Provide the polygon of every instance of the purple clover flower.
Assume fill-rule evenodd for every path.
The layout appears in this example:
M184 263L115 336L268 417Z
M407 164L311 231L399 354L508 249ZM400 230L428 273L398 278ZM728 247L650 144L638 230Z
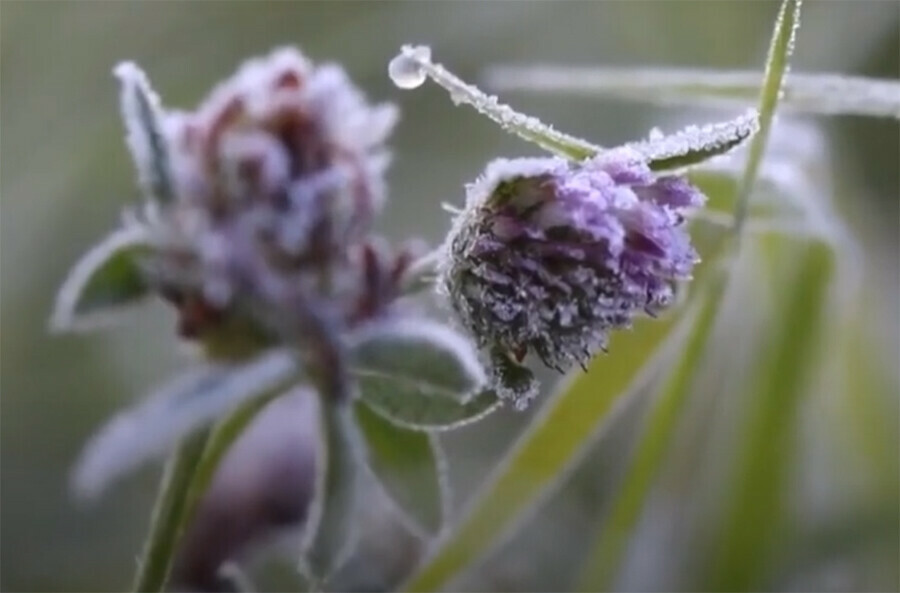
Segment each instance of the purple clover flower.
M689 279L698 257L683 226L685 210L703 205L706 197L682 176L656 176L641 155L626 147L608 151L578 165L558 158L499 159L489 164L483 176L467 188L467 205L456 221L446 243L447 256L442 271L442 288L461 320L481 345L520 361L532 352L548 366L561 371L576 363L583 366L598 349L605 349L610 331L629 327L638 314L656 315L673 301L675 281Z
M158 231L164 236L162 253L147 264L147 273L163 295L179 309L179 334L190 339L214 339L234 321L233 311L239 296L250 296L281 323L287 311L316 311L315 316L327 317L335 330L383 316L399 294L401 277L421 248L413 243L395 251L371 233L372 222L385 200L384 172L390 159L385 142L398 116L393 104L371 105L338 64L315 65L296 49L284 48L245 63L231 78L217 86L195 111L164 113L163 129L173 180L174 201L159 212ZM243 323L237 333L249 333Z

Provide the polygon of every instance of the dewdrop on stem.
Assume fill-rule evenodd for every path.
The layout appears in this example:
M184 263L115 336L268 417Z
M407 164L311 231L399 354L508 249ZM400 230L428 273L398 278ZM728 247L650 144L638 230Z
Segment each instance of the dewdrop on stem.
M390 61L388 68L388 74L394 84L401 89L414 89L422 85L426 80L427 76L425 71L419 63L431 61L431 49L426 46L404 46L399 54Z

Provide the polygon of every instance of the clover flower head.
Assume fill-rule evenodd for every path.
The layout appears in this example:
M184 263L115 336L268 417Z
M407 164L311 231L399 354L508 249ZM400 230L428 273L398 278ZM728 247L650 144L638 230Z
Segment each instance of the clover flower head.
M464 326L474 334L480 346L500 349L519 361L532 352L548 366L561 371L576 363L584 365L593 353L606 347L609 331L629 327L638 314L656 315L673 301L674 282L689 278L698 257L683 226L685 210L703 205L704 195L680 175L656 176L639 153L623 146L577 164L558 158L499 159L489 164L481 178L467 187L467 206L456 220L448 238L440 283Z
M371 225L384 200L384 173L389 160L384 143L398 116L391 104L371 105L338 64L315 65L294 48L281 48L264 57L247 61L231 78L218 85L195 111L161 113L161 133L166 146L172 196L155 215L163 251L147 264L148 275L179 309L181 334L201 338L208 328L219 326L240 293L275 306L294 307L297 300L317 300L316 305L340 324L356 322L380 313L396 295L398 278L412 258L412 252L389 253L379 240L371 236Z
M345 219L345 232L356 223L365 223L381 206L384 190L382 176L388 160L383 143L398 118L393 104L370 106L340 66L333 64L315 66L294 48L281 48L264 57L247 61L232 78L218 85L193 113L172 113L167 124L176 172L176 190L180 199L207 202L224 211L251 202L267 201L284 207L293 201L302 200L312 184L322 194L320 207Z

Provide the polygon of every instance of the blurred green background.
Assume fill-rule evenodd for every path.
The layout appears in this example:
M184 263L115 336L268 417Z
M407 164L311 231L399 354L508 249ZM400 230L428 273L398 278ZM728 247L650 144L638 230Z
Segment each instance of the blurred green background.
M453 108L444 92L430 84L415 93L399 92L386 77L386 64L403 42L431 44L436 59L474 81L484 67L497 62L558 62L584 64L760 68L777 5L770 1L500 2L35 2L3 0L0 30L0 236L2 320L2 518L2 590L117 590L129 582L155 488L156 470L147 470L112 491L100 504L81 508L69 498L68 471L82 444L106 417L184 363L171 341L172 315L162 307L151 307L131 323L99 335L52 337L44 329L55 292L70 264L116 221L122 207L136 197L131 164L123 143L112 65L131 58L144 67L168 106L190 108L245 58L284 44L297 44L316 61L340 61L372 100L396 100L404 113L393 142L395 158L390 174L391 200L380 224L392 236L420 235L437 242L448 225L440 201L460 202L463 183L473 179L490 157L534 153L535 149L509 137L469 110ZM898 362L898 247L900 131L895 121L841 118L820 121L829 139L843 200L840 205L863 244L873 270L871 323L885 360ZM900 1L816 0L808 2L794 68L897 78L900 74ZM629 140L685 114L637 105L522 95L507 98L514 106L606 146ZM479 478L521 419L503 419L469 433L451 461L470 468L462 485ZM493 581L495 587L524 588L554 584L530 581L527 576ZM721 118L722 114L692 112L701 122ZM578 523L562 509L562 526ZM514 557L509 574L518 575Z

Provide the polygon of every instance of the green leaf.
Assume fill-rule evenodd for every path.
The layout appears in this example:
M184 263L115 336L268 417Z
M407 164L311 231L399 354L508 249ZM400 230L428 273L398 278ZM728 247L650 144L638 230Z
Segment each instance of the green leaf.
M752 590L758 588L769 560L768 554L776 540L784 519L784 495L792 454L793 431L800 401L805 391L808 376L820 350L820 330L823 325L830 285L834 270L834 256L829 247L821 242L808 246L788 275L793 280L784 288L785 300L772 324L774 329L770 347L763 352L748 392L749 407L740 434L736 458L731 466L731 478L722 499L727 503L721 530L715 538L706 590Z
M358 337L353 353L352 373L357 380L362 399L376 411L400 426L422 430L446 429L479 419L500 405L493 393L481 391L486 382L485 373L469 341L444 325L426 320L406 321L375 326Z
M301 374L297 361L291 353L275 349L241 365L208 364L174 379L130 409L121 412L103 427L89 442L76 466L73 478L74 489L81 497L96 497L115 479L146 461L169 451L183 438L198 428L219 418L241 404L257 398L265 398L271 391L281 391L298 380Z
M422 390L418 383L404 381L395 377L378 374L369 374L356 372L363 400L367 405L393 423L401 427L413 430L435 431L452 430L482 419L501 407L501 402L493 391L483 391L464 403L459 402L456 398L443 394Z
M555 395L546 402L529 428L518 440L473 501L462 517L405 586L404 590L421 592L436 591L448 585L458 573L483 556L518 523L518 519L540 502L554 486L558 485L590 443L609 424L615 409L646 383L670 349L679 342L684 332L673 330L686 325L677 323L677 316L672 315L658 320L639 322L632 331L616 333L611 340L610 355L595 357L587 372L575 374Z
M665 459L674 430L691 392L695 376L704 356L723 298L728 277L727 270L717 269L708 279L707 285L699 288L699 314L671 370L650 410L630 466L615 494L608 517L603 523L597 542L587 555L586 570L580 581L579 591L605 591L611 589L656 476Z
M399 381L417 384L421 392L440 394L463 401L485 385L486 377L473 346L466 338L442 324L428 320L406 320L381 324L370 329L360 336L353 350L353 367L362 375L378 374L395 378Z
M366 447L368 465L378 481L396 505L396 509L411 520L417 533L430 534L437 533L443 525L447 485L442 455L435 435L401 428L385 419L358 400L355 404L356 419Z
M499 102L496 97L487 95L473 85L466 83L441 65L431 62L431 49L422 45L415 47L406 45L402 47L399 55L393 59L388 69L392 79L400 88L414 88L428 77L448 91L454 104L468 104L498 124L505 130L560 156L578 161L595 156L602 148L585 140L560 132L545 124L536 118L522 114Z
M164 115L159 98L150 85L145 73L133 62L122 62L113 70L121 85L120 101L122 116L126 130L126 139L132 154L141 188L148 197L159 203L171 202L174 198L174 188L168 147L163 124Z
M697 165L728 152L737 147L754 134L758 128L758 116L754 111L732 120L700 127L692 126L671 135L664 135L656 130L648 140L628 144L627 146L644 156L653 170L658 171L681 169Z
M321 442L316 491L316 495L310 507L305 528L306 534L300 565L301 570L311 582L311 590L318 590L349 558L356 543L360 487L360 470L364 462L362 443L355 421L351 405L346 402L335 402L325 400L320 402L320 432Z
M783 0L776 21L767 58L759 102L759 131L750 143L744 173L737 191L735 217L735 230L740 231L749 210L749 201L765 152L776 109L779 103L783 81L788 70L797 31L800 25L800 19L802 0Z
M152 252L153 247L146 228L138 226L129 226L117 230L87 252L74 266L58 292L49 327L54 331L85 331L108 325L127 305L134 305L150 293L140 270L139 260Z
M750 106L757 102L760 88L759 73L751 71L721 71L698 69L589 67L554 65L523 66L499 65L489 69L486 75L487 86L498 91L524 91L560 95L564 94L695 107L730 108ZM793 73L784 81L782 103L783 107L797 112L830 115L859 115L900 119L900 81L851 76L833 73Z

